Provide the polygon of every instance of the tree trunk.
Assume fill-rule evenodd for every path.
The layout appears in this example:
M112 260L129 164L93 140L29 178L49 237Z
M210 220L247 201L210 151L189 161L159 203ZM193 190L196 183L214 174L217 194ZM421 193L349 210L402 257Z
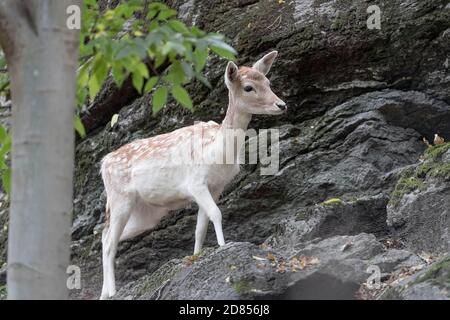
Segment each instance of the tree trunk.
M75 106L76 72L78 53L79 30L69 30L66 25L67 14L65 9L70 5L80 5L80 1L68 0L0 0L0 43L5 52L11 81L12 101L12 120L13 145L12 152L12 186L8 250L8 266L7 279L8 299L67 299L66 272L70 257L70 231L72 207L72 183L74 152L74 133L73 126Z

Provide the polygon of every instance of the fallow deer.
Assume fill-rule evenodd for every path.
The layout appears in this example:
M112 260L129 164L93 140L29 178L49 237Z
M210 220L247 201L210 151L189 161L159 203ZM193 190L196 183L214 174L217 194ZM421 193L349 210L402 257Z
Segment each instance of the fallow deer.
M240 150L243 143L234 142L224 148L226 138L236 130L246 130L253 114L279 115L286 112L286 104L272 92L269 81L266 77L278 52L273 51L259 60L251 67L237 67L232 61L228 62L225 73L225 83L229 92L229 102L226 115L221 125L212 121L202 122L154 137L133 141L106 155L102 160L101 173L107 197L105 227L102 234L103 284L101 300L112 296L116 293L115 284L114 264L118 243L123 240L128 239L154 227L169 211L184 208L194 200L199 206L195 235L194 254L199 254L205 238L209 219L213 224L219 246L223 246L225 242L222 230L222 214L216 203L224 188L239 171L238 158L231 164L209 162L201 163L185 163L174 161L183 149L190 153L192 146L191 139L193 132L200 130L202 135L201 146L206 157L219 154L219 158L229 151Z

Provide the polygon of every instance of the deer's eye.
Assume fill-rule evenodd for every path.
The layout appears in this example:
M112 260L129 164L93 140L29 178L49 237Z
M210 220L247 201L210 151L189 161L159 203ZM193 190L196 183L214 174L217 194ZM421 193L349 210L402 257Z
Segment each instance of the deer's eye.
M248 85L244 87L244 91L249 92L250 92L255 89L251 86Z

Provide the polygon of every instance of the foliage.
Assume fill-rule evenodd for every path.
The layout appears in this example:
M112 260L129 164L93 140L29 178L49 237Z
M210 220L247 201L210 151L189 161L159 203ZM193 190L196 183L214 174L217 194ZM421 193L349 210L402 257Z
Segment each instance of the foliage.
M9 95L9 79L8 75L6 71L7 69L5 57L3 51L0 50L0 96L5 96Z
M164 4L139 0L131 0L120 4L114 8L101 13L96 2L92 0L88 0L84 2L80 44L80 66L78 73L77 101L79 106L83 108L87 101L92 101L98 93L110 73L115 83L120 87L127 78L131 76L132 84L140 94L148 93L155 88L152 104L154 114L164 107L170 94L183 106L189 109L193 107L192 101L184 86L191 80L195 78L207 85L208 81L202 74L210 49L220 56L230 59L234 59L235 50L225 43L222 36L214 33L206 33L195 27L189 27L175 18L177 12ZM157 69L168 64L168 69L161 74Z
M197 79L207 86L211 86L202 72L206 64L209 52L212 51L222 57L234 60L236 51L224 41L223 36L213 33L207 33L194 26L190 28L176 18L177 12L164 4L145 0L134 0L122 1L114 8L101 12L96 0L84 0L80 34L80 58L77 76L77 114L74 121L74 127L80 136L84 137L86 133L79 114L89 103L93 101L110 74L114 82L119 88L129 76L135 89L142 94L153 91L152 108L154 114L164 107L170 95L182 106L192 110L194 104L184 86L193 79ZM11 170L7 164L11 147L11 138L7 130L0 124L0 172L4 188L8 193L10 189ZM9 79L7 73L0 73L0 95L9 93ZM0 69L6 69L4 54L0 50ZM111 127L118 121L118 116L114 115L111 121ZM164 66L165 70L157 71Z
M11 147L12 143L11 140L11 136L3 125L0 124L0 174L2 182L3 189L8 193L10 192L11 169L8 165L10 154ZM10 92L9 91L9 77L6 71L7 67L5 57L3 51L0 50L0 99L9 99Z
M0 172L2 180L3 189L9 194L11 186L10 180L11 182L11 169L8 164L10 155L11 145L12 145L11 136L4 127L0 125Z

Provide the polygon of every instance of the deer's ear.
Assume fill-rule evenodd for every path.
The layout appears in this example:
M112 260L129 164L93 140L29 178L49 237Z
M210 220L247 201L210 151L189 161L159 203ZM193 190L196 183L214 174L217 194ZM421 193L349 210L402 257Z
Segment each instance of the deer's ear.
M229 88L232 83L238 78L238 68L236 64L234 62L230 61L229 61L226 68L225 75L225 82L227 87Z
M278 52L277 51L273 51L267 54L259 60L253 65L253 68L256 69L265 75L268 73L274 61L278 54Z

